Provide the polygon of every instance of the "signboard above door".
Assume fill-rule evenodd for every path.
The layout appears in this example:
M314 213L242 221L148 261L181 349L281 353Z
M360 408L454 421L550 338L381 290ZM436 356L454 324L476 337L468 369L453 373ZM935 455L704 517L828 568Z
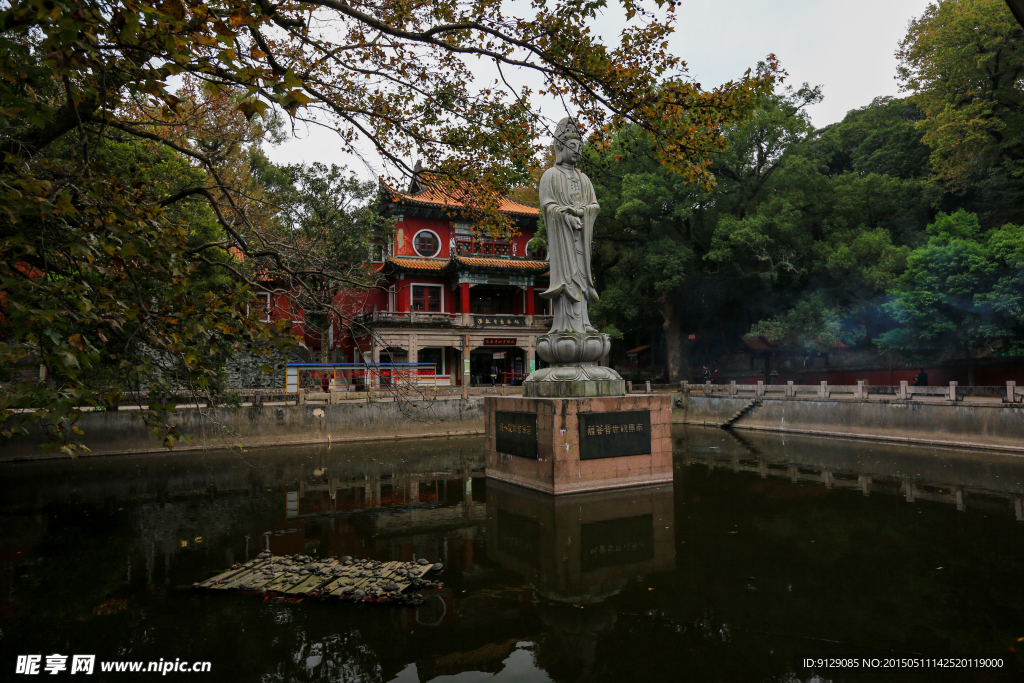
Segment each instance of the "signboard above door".
M491 346L512 347L516 346L517 338L484 338L483 342L483 346Z

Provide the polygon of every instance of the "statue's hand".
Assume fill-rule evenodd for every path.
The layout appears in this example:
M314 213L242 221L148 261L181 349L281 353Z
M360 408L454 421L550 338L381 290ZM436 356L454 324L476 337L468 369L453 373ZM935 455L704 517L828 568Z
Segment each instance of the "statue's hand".
M572 213L567 212L565 215L566 221L570 227L575 230L579 230L581 226L581 221L577 216Z

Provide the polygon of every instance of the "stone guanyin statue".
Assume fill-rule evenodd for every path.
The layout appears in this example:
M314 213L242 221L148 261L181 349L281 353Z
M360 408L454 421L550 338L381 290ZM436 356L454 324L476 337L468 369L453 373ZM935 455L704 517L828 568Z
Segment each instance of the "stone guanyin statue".
M550 286L540 296L552 300L553 322L551 330L537 338L536 354L552 366L534 372L524 381L524 395L539 397L579 397L624 395L625 383L615 370L597 365L599 359L610 350L610 337L593 328L588 317L588 305L599 300L590 267L594 223L600 209L591 181L577 166L583 143L576 121L567 117L558 122L554 135L555 165L543 174L539 188L540 208L546 225L550 268Z

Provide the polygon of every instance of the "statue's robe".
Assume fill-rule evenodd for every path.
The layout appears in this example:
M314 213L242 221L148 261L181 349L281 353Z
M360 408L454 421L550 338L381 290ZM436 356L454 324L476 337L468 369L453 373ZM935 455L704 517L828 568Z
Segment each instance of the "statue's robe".
M599 300L590 267L593 227L599 208L592 184L584 173L577 170L578 186L574 184L567 173L557 165L545 171L540 182L539 193L541 209L546 224L550 270L550 286L539 296L553 300L554 318L551 332L579 332L592 331L586 305ZM582 214L579 230L569 226L566 207L572 207Z

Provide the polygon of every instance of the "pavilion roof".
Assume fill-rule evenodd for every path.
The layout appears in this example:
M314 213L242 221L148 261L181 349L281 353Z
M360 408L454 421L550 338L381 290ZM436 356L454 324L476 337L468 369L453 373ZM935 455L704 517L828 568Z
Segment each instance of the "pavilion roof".
M470 256L455 256L448 259L441 258L387 257L377 270L400 270L426 272L439 275L456 273L460 271L471 270L483 271L492 270L507 272L512 271L547 274L549 270L549 262L522 258L494 258Z
M472 203L472 193L476 191L466 183L458 184L454 189L444 190L437 181L431 182L431 178L438 178L437 174L425 171L418 165L408 192L401 192L382 183L381 187L383 192L385 205L397 205L419 207L456 212L468 208ZM494 193L499 212L522 218L537 219L540 214L539 208L496 193Z
M460 265L473 267L524 270L534 271L547 269L549 265L547 261L515 258L494 258L470 256L456 256L452 260Z
M449 263L449 259L436 258L396 257L388 257L378 270L382 269L386 264L390 263L402 269L410 270L429 271L443 271Z

